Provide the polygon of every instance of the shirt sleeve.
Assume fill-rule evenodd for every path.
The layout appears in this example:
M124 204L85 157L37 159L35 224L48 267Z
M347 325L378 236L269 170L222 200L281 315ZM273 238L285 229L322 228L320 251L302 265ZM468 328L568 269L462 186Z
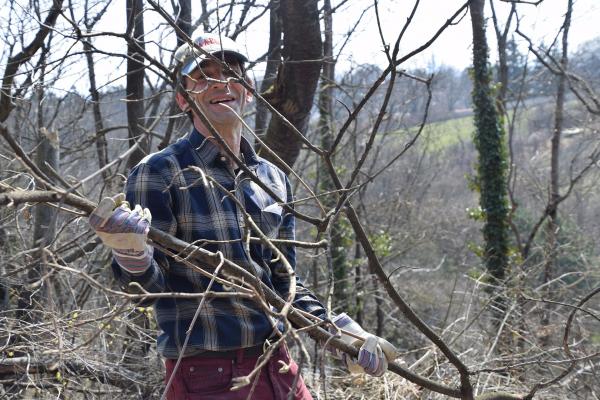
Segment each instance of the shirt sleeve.
M172 203L168 183L159 172L160 168L155 168L151 164L142 162L133 169L128 178L125 189L126 193L126 199L132 208L137 204L150 210L152 217L151 226L168 233L174 235L176 231L176 220L172 211ZM138 284L149 293L159 293L167 291L164 271L168 269L168 258L160 251L155 248L150 267L141 274L133 274L120 267L117 261L113 259L112 266L113 273L122 286L123 290L132 291L130 283L134 282Z
M293 303L294 306L304 311L323 319L326 318L327 310L323 305L311 291L305 287L301 279L295 275L296 285L296 291ZM278 260L270 263L272 275L272 282L276 291L282 298L287 299L290 287L290 276L287 270L281 261ZM291 213L284 210L283 213L282 223L279 229L277 238L285 240L295 240L295 216ZM286 244L277 246L288 261L293 270L296 271L296 250L295 246ZM293 204L293 198L291 190L291 186L286 176L285 180L288 204Z

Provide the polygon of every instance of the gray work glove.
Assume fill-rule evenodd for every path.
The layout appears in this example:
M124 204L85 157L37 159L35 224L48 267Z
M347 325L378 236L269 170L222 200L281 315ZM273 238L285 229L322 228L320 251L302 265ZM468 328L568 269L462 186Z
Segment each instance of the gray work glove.
M344 313L336 316L333 320L334 325L342 330L341 340L349 345L360 346L360 348L357 360L344 353L342 356L350 373L366 373L378 377L383 375L386 371L388 366L388 362L396 359L400 355L395 347L385 339L378 337L367 332L355 321L346 314ZM345 331L354 335L351 335L343 332Z
M151 215L149 210L138 205L132 210L125 200L125 195L121 193L113 197L106 197L101 200L97 208L93 210L88 219L90 225L106 246L110 247L116 260L122 268L133 274L143 273L150 265L153 251L151 246L146 243L151 221Z

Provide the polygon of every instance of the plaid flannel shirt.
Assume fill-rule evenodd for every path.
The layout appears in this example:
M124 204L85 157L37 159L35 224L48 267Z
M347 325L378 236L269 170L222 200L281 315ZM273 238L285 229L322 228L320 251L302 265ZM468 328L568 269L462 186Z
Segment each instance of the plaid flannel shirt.
M217 146L194 129L190 134L159 152L147 156L132 171L126 183L126 198L132 206L136 204L149 208L152 214L152 226L190 243L194 243L212 252L221 251L225 257L253 273L285 299L289 289L290 277L280 261L275 261L271 250L260 243L250 243L248 254L242 239L244 220L234 201L216 188L208 188L203 185L199 173L186 168L194 165L215 179L228 190L235 190L236 197L244 204L245 209L265 234L272 238L295 239L295 217L285 212L269 195L241 171L235 173L228 167ZM253 300L236 297L206 299L183 356L190 356L207 350L224 351L260 345L273 333L273 322ZM114 260L112 267L115 277L124 285L136 281L149 292L188 292L199 293L205 291L210 279L155 249L150 268L135 274L122 269ZM160 298L153 303L160 332L158 339L158 350L165 358L178 358L188 329L199 304L200 299ZM290 184L284 173L274 165L257 156L248 142L242 138L241 152L248 168L280 197L288 202L292 201ZM326 310L311 292L296 278L297 290L293 305L314 315L325 317ZM295 269L295 246L278 246ZM214 281L211 291L224 291L223 286Z

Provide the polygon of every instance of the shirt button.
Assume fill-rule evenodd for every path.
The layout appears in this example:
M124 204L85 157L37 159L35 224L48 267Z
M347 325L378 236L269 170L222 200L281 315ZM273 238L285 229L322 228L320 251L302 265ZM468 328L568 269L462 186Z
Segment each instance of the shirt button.
M217 369L219 373L223 372L223 368L221 367L220 367Z
M221 158L220 156L220 160L223 162L225 162L227 160L226 157L222 156Z
M189 368L190 373L191 372L194 372L195 368L193 366Z

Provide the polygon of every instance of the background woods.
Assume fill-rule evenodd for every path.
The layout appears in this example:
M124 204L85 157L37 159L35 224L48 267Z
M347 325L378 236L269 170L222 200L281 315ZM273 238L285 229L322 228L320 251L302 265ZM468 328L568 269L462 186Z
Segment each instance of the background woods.
M288 334L293 351L301 355L303 374L317 398L432 399L440 398L595 399L599 394L600 311L598 306L600 211L598 158L600 154L600 37L574 46L569 39L578 15L600 9L579 10L573 0L560 1L560 19L549 40L538 40L524 17L551 1L461 1L416 42L408 39L424 6L417 0L409 6L398 2L264 0L179 2L121 1L5 0L0 13L2 39L0 117L0 398L161 398L163 387L162 363L155 350L152 308L140 302L145 293L116 285L109 270L110 255L87 226L86 216L100 198L121 191L128 170L147 154L170 144L189 130L189 122L174 105L173 51L196 27L234 37L250 50L249 74L254 80L255 105L243 117L251 128L244 131L261 155L285 169L293 184L298 225L298 274L335 312L346 311L369 330L392 341L403 353L383 379L350 376L307 336L327 338L325 331L305 329L312 323L284 307L284 300L267 291L267 300L298 329ZM472 67L458 68L438 63L431 50L444 34L466 20L471 22ZM348 51L369 23L378 27L369 44L385 55L382 62L356 62ZM221 275L241 284L239 296L259 296L252 277L226 262ZM185 245L155 231L150 235L156 245L185 254ZM217 258L201 248L189 263L214 267ZM398 25L391 32L384 22L393 14ZM419 57L430 57L426 67L416 67ZM333 339L334 346L356 353Z

